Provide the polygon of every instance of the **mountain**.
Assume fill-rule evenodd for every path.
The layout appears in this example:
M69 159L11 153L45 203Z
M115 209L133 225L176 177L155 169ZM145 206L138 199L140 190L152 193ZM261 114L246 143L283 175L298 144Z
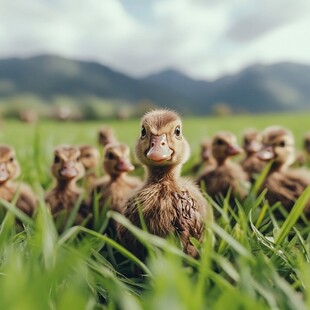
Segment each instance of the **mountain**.
M309 108L310 88L310 66L292 63L280 63L272 65L253 65L236 74L223 77L214 81L194 80L181 73L174 70L169 70L150 75L144 78L137 79L115 71L106 66L93 62L72 60L56 56L43 55L24 59L14 58L0 60L0 97L5 98L18 94L32 93L47 100L51 99L57 95L63 95L75 98L86 96L117 99L126 101L133 105L142 100L147 99L152 101L159 105L176 109L185 113L198 114L204 114L211 113L214 105L218 103L227 103L234 111L259 112L301 110Z

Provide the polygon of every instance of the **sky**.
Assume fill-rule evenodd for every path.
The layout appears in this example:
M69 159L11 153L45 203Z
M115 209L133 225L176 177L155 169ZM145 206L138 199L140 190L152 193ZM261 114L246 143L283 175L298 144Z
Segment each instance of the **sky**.
M76 59L97 61L121 72L137 77L168 69L174 69L184 73L193 78L213 80L227 74L233 74L252 64L260 63L269 64L286 61L310 64L310 0L304 0L26 0L0 0L0 58L15 57L26 57L41 54L54 54Z

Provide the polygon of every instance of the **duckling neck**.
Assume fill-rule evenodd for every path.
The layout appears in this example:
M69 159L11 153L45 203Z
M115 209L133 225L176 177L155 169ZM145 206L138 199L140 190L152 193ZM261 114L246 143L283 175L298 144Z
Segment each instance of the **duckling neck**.
M153 166L147 168L147 183L154 183L165 181L175 181L180 175L181 166Z
M68 190L72 190L76 188L76 180L58 180L57 183L57 187L56 185L57 190L62 191Z
M222 166L229 162L230 161L229 158L218 158L216 160L217 162L217 166Z
M275 172L282 172L287 170L288 166L286 165L284 165L280 163L274 162L271 166L270 171L269 169L269 174Z
M109 175L111 180L112 181L114 181L112 182L122 180L126 177L126 173L122 173L118 174L111 174Z

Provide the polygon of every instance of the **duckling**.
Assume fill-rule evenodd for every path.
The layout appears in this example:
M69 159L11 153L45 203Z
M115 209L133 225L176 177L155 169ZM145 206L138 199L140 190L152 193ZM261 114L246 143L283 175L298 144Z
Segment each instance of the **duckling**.
M244 199L247 193L246 188L248 184L248 178L246 174L239 164L231 161L230 158L243 152L242 148L238 146L236 137L233 133L224 131L216 134L212 140L212 153L216 161L216 166L202 174L197 181L200 186L205 187L206 192L214 199L216 199L221 195L225 198L231 188L231 200L233 203L235 198Z
M110 127L103 127L99 130L98 135L98 143L103 147L110 143L114 143L117 142L117 139L115 135L114 130Z
M96 169L98 166L100 159L100 154L97 148L94 147L90 145L83 145L79 147L79 148L81 155L80 159L85 169L84 184L85 189L88 191L93 187L98 180L98 178L96 174Z
M268 190L265 197L268 201L270 205L280 202L286 210L290 211L298 198L310 183L310 175L306 170L289 168L295 159L295 142L293 134L285 128L279 127L268 127L263 133L263 148L257 155L260 160L268 162L268 161L272 161L271 167L264 183L262 186L261 191L265 188ZM309 200L304 210L304 212L310 221L310 202Z
M24 183L17 182L13 181L20 175L20 167L18 162L17 162L14 149L9 146L1 145L0 148L0 198L12 203L17 193L18 197L16 203L16 207L26 213L27 215L32 216L36 208L36 199L34 194L29 186Z
M169 110L156 110L146 113L141 122L141 134L137 141L135 150L137 158L145 167L147 174L146 182L140 190L129 199L125 207L124 215L135 225L141 227L139 211L141 211L144 221L149 232L164 238L173 234L178 235L182 243L184 252L194 257L197 256L197 251L190 241L190 237L194 237L200 242L203 236L204 224L207 217L212 218L212 211L196 185L188 179L181 178L180 173L182 165L189 157L190 151L188 143L182 133L182 123L178 114ZM118 226L118 232L121 243L137 255L144 258L145 254L144 250L132 234L122 226Z
M106 146L104 158L104 169L108 176L108 178L104 177L101 181L97 182L96 186L92 195L94 197L95 193L100 193L99 206L101 209L108 204L110 209L122 213L125 203L131 194L142 185L142 181L135 177L129 176L126 173L135 169L130 160L130 150L127 145L119 143L111 143Z
M262 171L265 167L266 163L262 161L257 158L256 154L262 147L262 136L257 130L253 129L249 129L244 133L243 140L243 148L246 153L246 156L240 163L243 169L247 174L252 183L254 182L256 178Z
M200 146L201 146L200 158L201 158L200 162L193 166L192 171L193 174L196 174L203 169L203 170L210 169L210 168L215 166L216 162L212 154L212 149L211 140L206 138L202 141Z
M79 149L75 147L66 145L59 145L54 152L54 161L51 168L52 173L56 180L56 185L46 194L45 201L49 205L52 215L56 220L62 213L64 217L63 220L66 221L78 200L83 193L83 190L76 185L77 180L81 179L84 175L84 168L80 160L81 153ZM75 224L81 224L86 215L86 211L80 208L75 221Z

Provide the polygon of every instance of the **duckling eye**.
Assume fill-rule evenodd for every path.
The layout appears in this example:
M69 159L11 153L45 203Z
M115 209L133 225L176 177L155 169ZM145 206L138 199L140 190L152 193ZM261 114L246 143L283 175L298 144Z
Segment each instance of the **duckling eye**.
M60 162L60 160L59 156L55 155L54 158L54 163L56 164Z
M283 139L279 144L280 147L285 147L286 145L285 141Z
M79 162L81 158L81 156L78 156L77 158L77 162Z
M224 141L220 139L216 140L216 145L220 145L219 146L224 144Z
M9 160L9 162L13 162L14 161L14 157L10 157Z
M180 126L178 126L176 127L174 132L177 137L180 137L181 133L181 131Z
M141 138L145 138L146 136L146 130L144 126L142 126L141 133Z
M106 155L109 160L111 160L115 159L115 157L113 153L109 152L108 151L107 155Z

